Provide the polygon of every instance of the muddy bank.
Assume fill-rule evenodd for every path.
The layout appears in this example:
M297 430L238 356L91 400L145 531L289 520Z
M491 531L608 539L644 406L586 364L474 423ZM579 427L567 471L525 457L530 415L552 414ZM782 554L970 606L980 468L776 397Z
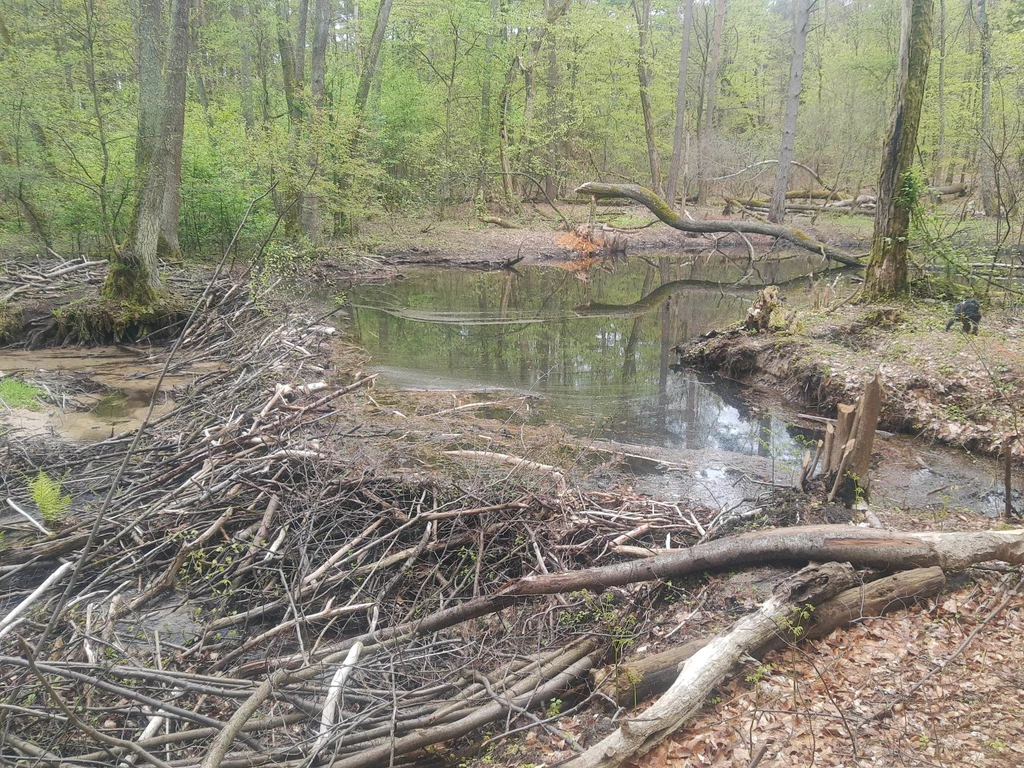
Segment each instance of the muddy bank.
M734 329L680 346L680 361L746 383L777 389L797 403L816 408L821 415L833 416L838 403L853 402L876 369L881 371L886 389L880 428L963 447L975 452L1000 453L1008 436L1018 434L1018 417L1024 402L1024 356L1021 352L1024 320L1004 311L988 311L977 336L944 330L949 308L937 302L895 306L843 306L833 312L811 311L796 313L785 331L755 333ZM1013 450L1020 457L1023 448L1018 443Z

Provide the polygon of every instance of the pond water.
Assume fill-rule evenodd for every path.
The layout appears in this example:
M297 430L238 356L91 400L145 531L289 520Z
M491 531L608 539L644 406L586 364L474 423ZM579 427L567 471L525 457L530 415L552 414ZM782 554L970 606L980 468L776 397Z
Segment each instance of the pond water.
M808 440L821 435L793 425L797 414L780 403L751 408L738 385L678 365L672 346L741 320L760 285L778 283L792 308L811 303L811 279L797 279L822 265L802 254L781 254L781 261L760 264L758 272L748 272L746 254L725 253L699 259L680 256L633 257L629 263L581 275L549 265L491 272L435 268L409 269L401 280L352 288L349 296L357 339L372 356L381 377L399 388L531 393L526 421L561 423L583 437L638 447L641 452L687 469L662 471L650 463L633 465L635 489L663 498L690 497L723 507L757 495L764 481L789 482L797 470ZM1002 505L998 462L894 435L875 444L879 463L873 483L873 500L936 514L962 509L995 517ZM819 276L819 285L847 279L842 272ZM495 417L509 413L495 408Z
M428 268L407 271L405 280L353 288L350 298L358 341L371 353L383 376L396 385L413 388L455 389L493 387L537 394L533 417L562 423L582 434L631 443L692 450L715 449L749 455L775 455L789 459L803 452L785 418L771 413L753 413L739 400L737 387L677 366L672 346L742 319L758 288L765 283L789 281L812 270L812 260L796 255L761 266L761 274L750 273L746 285L734 285L746 272L746 255L741 259L719 254L708 259L656 256L581 275L561 268L536 266L510 271L483 272ZM785 293L794 306L806 300L811 282L807 278L788 283Z

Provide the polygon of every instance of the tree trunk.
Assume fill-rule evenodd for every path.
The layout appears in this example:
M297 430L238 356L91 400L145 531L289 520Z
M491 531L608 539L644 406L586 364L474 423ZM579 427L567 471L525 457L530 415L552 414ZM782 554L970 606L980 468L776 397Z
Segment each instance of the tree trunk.
M944 181L945 149L945 102L946 28L946 15L945 0L939 0L939 38L938 42L939 54L939 62L937 84L938 135L933 182L934 186L941 186Z
M297 82L304 82L305 76L305 65L306 41L308 26L309 4L309 0L299 0L298 15L296 27L296 41L294 53L295 78Z
M110 269L103 290L108 297L142 306L152 304L159 289L158 252L166 216L174 215L173 238L177 241L177 213L181 158L181 136L184 112L184 83L189 37L189 0L172 0L170 28L163 25L163 0L145 0L139 7L140 59L140 110L136 146L136 194L125 244L113 249ZM160 62L161 44L152 32L160 29L168 29L166 61Z
M816 607L797 639L801 641L823 638L837 628L866 617L879 616L891 611L908 608L918 601L937 595L947 581L941 568L934 566L904 571L847 590ZM621 706L632 708L644 699L667 690L675 680L682 664L708 643L710 639L700 638L662 652L648 655L635 660L596 670L591 673L594 688L614 699ZM782 643L784 638L775 637L751 654L757 658Z
M810 12L810 0L796 0L794 11L794 21L789 85L774 192L771 202L768 219L776 224L784 221L786 197L791 163L793 157L803 73Z
M139 104L138 127L135 149L136 173L150 164L158 149L161 121L162 70L167 33L163 0L140 0L137 9L136 30L139 60Z
M932 36L933 0L903 0L902 24L895 104L890 120L889 134L884 148L880 177L872 246L864 286L865 297L871 300L905 295L909 292L907 242L911 210L916 203L917 186L909 173L912 167L926 83Z
M245 3L231 3L231 11L236 27L237 41L240 49L239 84L240 106L246 133L248 136L255 127L255 115L253 105L253 97L252 59L250 21Z
M985 216L998 216L998 204L995 181L995 149L992 138L991 115L991 92L992 70L991 49L992 45L991 32L987 12L987 0L976 0L976 18L980 35L981 72L980 70L981 86L980 142L979 152L980 189Z
M686 86L693 15L693 0L684 0L683 13L683 27L676 101L675 125L673 141L673 147L666 190L666 200L674 208L680 177L682 172L685 124L686 96ZM684 187L679 212L685 211L686 199L686 190Z
M485 39L485 50L481 89L479 139L479 174L477 184L477 194L486 201L487 191L488 147L493 128L492 109L492 96L491 92L494 55L495 34L499 24L499 0L490 0L490 21Z
M189 24L190 0L171 0L170 10L171 14L165 68L166 87L164 102L163 129L164 133L163 150L166 164L158 246L158 253L165 258L179 258L181 250L179 242L179 225L181 202L180 191L182 168L182 157L187 81L187 64L190 35Z
M652 188L659 197L662 195L660 164L656 142L651 93L652 75L650 67L649 35L650 31L651 0L637 0L633 0L633 8L639 28L639 50L637 62L641 107L644 123L646 142L652 182Z
M558 195L557 170L559 155L559 133L561 129L560 108L558 100L559 78L557 37L549 32L547 36L548 50L548 62L546 84L547 98L546 121L546 129L548 136L547 158L545 163L546 169L543 180L545 196L552 201L556 200ZM552 0L547 1L547 12L549 16L553 5Z
M314 23L310 75L310 97L312 110L305 121L310 131L316 132L320 123L323 119L326 100L326 54L331 18L331 3L327 0L315 0L314 11ZM316 194L304 194L301 215L302 232L315 244L322 242L322 234L319 199ZM309 175L314 173L320 161L315 148L317 142L314 136L310 147L307 163Z
M708 192L708 171L706 159L710 144L714 138L714 111L721 45L726 9L726 0L716 0L716 10L711 51L711 61L707 87L707 95L705 107L705 123L701 145L698 149L698 157L701 158L698 172L699 178L698 203L702 205L706 204Z
M672 227L685 232L705 233L716 232L732 232L764 235L783 239L797 246L848 266L863 267L861 263L846 253L814 239L799 229L755 220L692 220L675 213L667 203L648 189L633 184L607 184L595 182L587 182L576 190L577 194L599 197L625 197L644 205L662 221Z
M617 730L565 764L565 768L615 768L640 757L684 725L699 709L715 687L740 661L779 634L780 628L799 624L801 612L807 604L816 606L855 584L858 576L849 565L827 563L810 565L781 583L758 611L740 619L728 633L716 637L686 661L672 686L659 700L636 717L624 720Z
M356 97L357 112L361 114L365 109L368 99L371 86L377 70L382 45L388 22L393 0L381 0L371 39L364 56L364 65L360 77Z

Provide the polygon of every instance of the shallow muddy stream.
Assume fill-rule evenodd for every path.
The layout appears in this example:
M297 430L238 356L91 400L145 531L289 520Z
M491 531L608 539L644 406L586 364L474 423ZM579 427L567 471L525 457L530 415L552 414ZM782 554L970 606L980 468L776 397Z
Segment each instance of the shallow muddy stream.
M719 506L736 503L766 481L789 482L809 441L819 437L808 422L797 426L798 409L767 396L677 365L672 346L742 319L759 284L784 282L786 299L794 309L811 302L811 280L793 280L811 267L805 256L793 254L749 272L745 253L698 259L654 256L582 275L554 267L533 266L512 271L483 272L442 268L410 269L400 281L355 287L349 296L357 339L370 353L383 379L400 388L493 391L532 395L514 414L496 407L491 417L564 424L581 437L612 443L689 468L669 473L643 462L634 465L636 488L663 496L695 495ZM1001 507L998 466L993 461L893 436L876 444L882 461L873 488L878 499L945 515L960 508L995 515ZM846 278L836 273L820 277L821 284ZM747 272L747 285L731 285Z

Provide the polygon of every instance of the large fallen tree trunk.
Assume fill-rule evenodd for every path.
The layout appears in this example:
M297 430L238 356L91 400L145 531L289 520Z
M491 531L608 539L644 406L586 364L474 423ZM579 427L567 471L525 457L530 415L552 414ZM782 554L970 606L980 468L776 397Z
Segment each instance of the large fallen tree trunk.
M704 220L690 220L674 212L668 204L652 191L642 186L631 184L610 184L595 182L588 182L577 188L576 193L600 197L626 197L645 206L665 224L682 231L702 234L735 232L745 234L758 234L782 239L808 251L822 255L831 260L850 266L863 267L862 263L847 253L814 239L799 229L760 221Z
M797 638L774 638L751 654L757 658L784 640L819 639L837 628L864 617L879 616L889 611L906 608L917 600L936 595L945 584L945 576L940 567L930 567L901 572L848 590L816 607ZM633 707L647 697L667 690L676 678L683 663L710 642L710 638L702 638L639 659L594 671L591 676L596 689L614 699L620 706Z
M896 532L841 525L823 525L756 531L679 550L661 551L653 557L606 566L523 578L510 584L497 594L508 597L569 592L585 589L597 590L641 581L674 578L711 569L757 563L822 561L848 562L857 567L903 570L916 567L938 566L946 570L960 570L976 563L995 560L1024 565L1024 529L978 532Z
M856 583L857 575L848 564L826 563L809 566L782 582L758 611L739 620L730 632L715 638L686 661L673 685L658 701L635 718L624 720L616 731L565 764L565 768L614 768L644 754L681 727L693 716L716 685L747 655L766 644L781 632L791 631L807 604L818 605Z
M1014 564L1024 564L1024 529L974 532L898 532L841 525L818 525L757 531L676 550L661 550L652 557L607 566L531 576L510 582L495 594L472 599L412 621L348 639L307 656L298 654L251 662L238 669L243 676L275 669L284 675L275 685L313 678L319 665L307 665L310 660L330 665L341 661L348 649L358 641L372 646L441 630L509 607L523 597L587 590L597 591L638 582L675 578L718 568L784 562L848 562L857 567L899 570L935 566L954 571L985 561L1000 560ZM301 664L307 664L288 677L286 668Z

